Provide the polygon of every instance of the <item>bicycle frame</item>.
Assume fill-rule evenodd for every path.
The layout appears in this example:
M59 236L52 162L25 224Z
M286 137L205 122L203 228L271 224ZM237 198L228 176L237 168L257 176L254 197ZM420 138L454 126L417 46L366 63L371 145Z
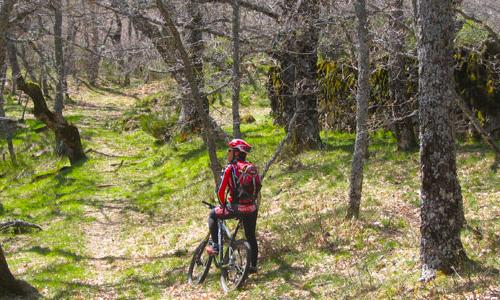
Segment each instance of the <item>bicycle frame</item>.
M219 251L218 260L216 256L214 256L214 262L217 268L222 268L227 266L223 265L222 264L224 256L224 241L226 240L231 245L234 241L241 226L241 220L238 220L238 223L234 231L235 232L231 234L230 230L229 229L225 224L225 220L219 219L217 220L218 224L218 237Z

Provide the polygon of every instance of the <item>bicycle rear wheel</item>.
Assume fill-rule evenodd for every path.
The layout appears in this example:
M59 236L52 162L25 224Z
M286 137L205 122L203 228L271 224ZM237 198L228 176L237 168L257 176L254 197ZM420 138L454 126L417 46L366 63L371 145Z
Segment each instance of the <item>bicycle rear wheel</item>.
M210 268L213 257L209 255L205 250L208 242L208 237L203 240L199 244L194 253L189 267L188 274L188 282L191 284L201 284L205 279L207 275Z
M245 240L238 240L229 246L225 254L222 266L221 279L221 286L225 292L239 288L243 284L246 279L248 275L248 271L251 263L251 249L249 243Z

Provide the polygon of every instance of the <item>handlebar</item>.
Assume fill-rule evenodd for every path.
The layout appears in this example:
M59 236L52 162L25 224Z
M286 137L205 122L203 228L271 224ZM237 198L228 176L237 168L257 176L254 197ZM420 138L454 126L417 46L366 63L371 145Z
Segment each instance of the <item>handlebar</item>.
M205 201L200 201L211 209L215 208L215 205Z

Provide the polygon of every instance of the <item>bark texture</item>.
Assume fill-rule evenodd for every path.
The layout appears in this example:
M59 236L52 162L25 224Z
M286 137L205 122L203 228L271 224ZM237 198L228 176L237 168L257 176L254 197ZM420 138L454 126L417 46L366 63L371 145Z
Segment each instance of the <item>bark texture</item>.
M452 105L454 96L453 75L453 40L455 35L454 22L454 6L452 0L417 0L418 20L419 95L420 131L421 196L421 242L420 257L422 265L422 280L429 280L433 278L437 269L449 273L454 267L458 268L467 258L460 239L460 233L464 224L464 215L461 191L456 172L456 160L453 136Z
M358 40L358 83L356 99L357 103L356 124L356 136L355 147L353 155L352 166L350 178L349 197L349 203L347 217L358 217L361 199L362 190L364 158L366 154L368 145L368 130L367 126L368 110L368 103L370 91L369 82L369 77L370 73L369 66L369 54L368 35L366 5L365 0L357 0L355 3L355 9L358 22L357 26Z
M241 76L240 67L240 42L239 38L240 24L240 7L239 0L233 0L232 7L233 12L232 27L232 40L233 46L232 53L233 57L232 76L233 83L232 88L232 103L233 125L233 138L241 138L240 124L239 105Z
M408 79L405 72L404 44L405 38L405 29L403 25L404 20L403 11L403 0L391 0L391 9L389 27L389 80L391 97L394 104L395 130L395 134L397 141L398 150L405 151L416 149L417 143L413 128L411 118L407 117L411 112L410 104L406 97L406 83Z

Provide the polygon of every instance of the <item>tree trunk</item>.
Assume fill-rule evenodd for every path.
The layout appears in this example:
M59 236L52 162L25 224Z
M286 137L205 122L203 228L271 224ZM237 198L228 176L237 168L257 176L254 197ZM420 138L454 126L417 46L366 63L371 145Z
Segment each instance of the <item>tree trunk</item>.
M64 49L64 53L66 53L65 60L66 66L65 64L66 76L71 75L74 80L76 76L75 63L75 48L77 31L77 27L75 17L71 15L67 15L69 20L68 23L66 39L66 46ZM67 9L74 9L75 7L70 0L66 0L66 5ZM67 83L66 86L67 88Z
M173 37L173 41L176 48L180 55L183 65L186 78L189 84L192 97L195 101L197 112L202 120L204 137L204 141L207 147L211 165L211 169L213 174L214 180L217 183L221 166L217 158L214 131L207 112L203 106L203 100L199 90L198 84L190 58L183 44L179 33L170 16L170 12L163 3L163 0L156 0L156 3L165 22L169 30Z
M456 160L453 136L452 107L454 94L453 65L453 40L455 35L454 22L454 7L452 0L417 0L418 16L418 47L419 69L420 154L421 174L421 239L420 258L422 265L422 280L426 281L434 278L436 271L452 272L453 268L458 268L467 258L460 239L460 233L464 224L464 217L462 197L456 171Z
M187 7L188 16L189 20L185 35L187 42L187 51L190 57L191 63L193 68L194 74L200 93L205 89L205 83L203 71L204 66L203 61L203 55L205 48L205 43L203 39L203 34L202 30L203 26L203 17L198 0L189 0ZM202 121L197 111L195 101L189 93L184 93L184 94L181 100L181 113L179 123L182 132L191 132L199 130L202 126ZM209 112L208 98L206 96L202 95L203 106L205 111ZM177 80L181 86L187 85L184 76L177 76Z
M0 292L2 292L2 288L3 289L16 294L24 294L23 288L22 287L19 282L15 279L11 272L9 268L2 248L0 244Z
M295 112L295 97L294 93L295 77L295 66L288 43L287 38L294 26L292 17L295 12L295 0L286 0L283 4L283 12L279 19L281 23L280 30L277 35L277 42L271 54L279 64L276 68L272 68L269 72L269 79L268 92L271 103L272 114L275 124L285 127L285 131L288 131L290 121Z
M9 28L9 18L12 10L16 1L14 0L6 0L3 4L0 9L0 70L0 85L0 117L5 117L4 100L3 95L6 78L6 54L7 54L5 46L7 42L5 35ZM8 148L12 163L17 166L17 160L15 154L12 140L12 136L7 135L7 140ZM0 286L2 281L2 277L1 256L0 259ZM1 254L3 255L3 251ZM1 252L1 246L0 251Z
M52 0L52 7L54 11L55 18L54 27L54 38L55 60L55 65L57 73L56 95L55 97L54 112L62 115L63 110L64 106L64 97L65 93L64 89L65 81L65 68L63 48L62 35L62 24L63 20L62 13L62 4L61 0Z
M4 61L0 61L1 65L0 66L0 117L5 117L5 107L4 109L5 101L4 96L3 96L5 84L6 82L6 73L7 65L4 63L5 59L4 57ZM1 49L0 49L1 52L3 50Z
M30 80L36 82L37 80L35 73L33 69L33 64L29 62L27 56L26 57L26 52L25 45L23 44L20 45L20 50L18 53L19 57L20 57L28 76L29 76Z
M128 68L127 64L129 56L125 50L124 51L122 36L123 25L122 23L121 16L117 13L115 13L116 28L111 35L111 40L114 49L120 72L118 79L119 84L123 87L130 86L130 80ZM119 3L115 0L112 3L113 6L118 7Z
M232 24L233 54L232 52L233 57L232 76L233 83L232 90L232 103L233 125L233 138L241 138L240 123L239 105L240 99L240 86L241 82L240 61L240 43L239 39L240 27L240 9L239 0L233 0L232 5L233 15Z
M0 8L0 66L2 70L2 73L4 73L6 60L6 50L5 46L7 41L5 35L9 28L9 18L12 10L16 1L14 0L5 0ZM22 293L22 289L10 271L2 248L0 244L0 294L2 288L12 292ZM4 82L2 77L2 88L0 89L2 93L0 96L1 101L0 106L2 114L2 118L4 116L3 103L3 84Z
M357 103L356 128L356 136L355 147L353 155L351 175L350 177L349 204L347 218L358 217L362 193L363 171L364 159L368 144L368 130L367 126L368 110L368 103L370 91L369 82L369 77L370 73L369 66L369 47L366 6L365 0L356 0L355 5L355 9L358 22L357 28L358 36L358 83L356 99Z
M46 125L55 132L56 140L61 141L64 145L65 154L69 159L72 166L86 158L81 142L80 135L76 127L68 123L61 114L55 114L48 109L45 99L39 85L32 82L26 82L22 76L18 65L15 47L12 43L8 43L7 46L9 58L11 65L13 76L15 78L20 90L27 94L33 101L34 105L34 113L35 117Z
M317 106L317 93L318 89L317 80L317 49L319 41L319 28L317 24L319 16L319 5L318 0L307 0L301 2L297 10L298 14L294 18L294 26L293 39L289 39L290 47L294 63L295 72L294 92L295 90L295 111L297 115L296 125L292 128L291 143L294 152L298 152L310 149L318 149L321 145L321 141L319 133L319 124Z
M407 78L405 75L405 62L404 53L405 29L403 25L404 20L403 11L403 0L391 0L392 9L390 14L389 31L389 81L391 97L394 103L395 129L395 135L397 139L398 150L403 151L413 150L417 147L417 143L411 118L407 117L411 112L411 107L405 96Z
M85 37L87 46L90 50L88 52L86 72L87 70L87 77L90 85L96 86L99 75L100 56L98 46L99 48L99 36L97 20L97 8L94 0L88 1L89 7L87 13L89 16L87 19L87 25L90 28L85 30ZM90 30L90 33L87 31Z
M176 61L172 54L175 50L173 39L166 33L150 23L147 19L142 16L139 11L135 10L131 16L135 29L146 36L151 41L163 60L167 65L174 65ZM181 131L188 132L192 132L196 129L201 129L199 124L203 127L202 118L199 116L196 102L192 97L191 92L181 98L181 111L179 123L181 127ZM201 35L195 38L196 49L199 59L192 56L190 58L193 71L193 75L198 84L198 92L203 88L204 82L202 78L203 70L202 52L203 47L203 42ZM226 134L222 129L209 115L208 98L200 93L202 101L202 107L207 115L212 128L216 135L217 139L227 140ZM170 73L179 86L183 87L190 84L186 82L185 74L175 71ZM125 5L121 9L128 9ZM189 43L193 46L193 40ZM192 48L191 53L196 50ZM195 31L201 34L201 31ZM196 61L196 65L192 64ZM186 70L180 70L183 72Z
M270 70L276 74L271 73L269 74L270 78L269 87L269 96L272 100L272 112L274 119L274 123L278 125L285 126L285 130L287 131L289 126L287 126L295 112L295 107L296 99L294 89L296 75L295 72L295 64L291 55L284 50L279 50L274 53L274 56L278 62L279 66L274 70ZM278 82L273 82L276 78ZM280 86L274 86L276 83ZM277 78L272 77L277 76Z

